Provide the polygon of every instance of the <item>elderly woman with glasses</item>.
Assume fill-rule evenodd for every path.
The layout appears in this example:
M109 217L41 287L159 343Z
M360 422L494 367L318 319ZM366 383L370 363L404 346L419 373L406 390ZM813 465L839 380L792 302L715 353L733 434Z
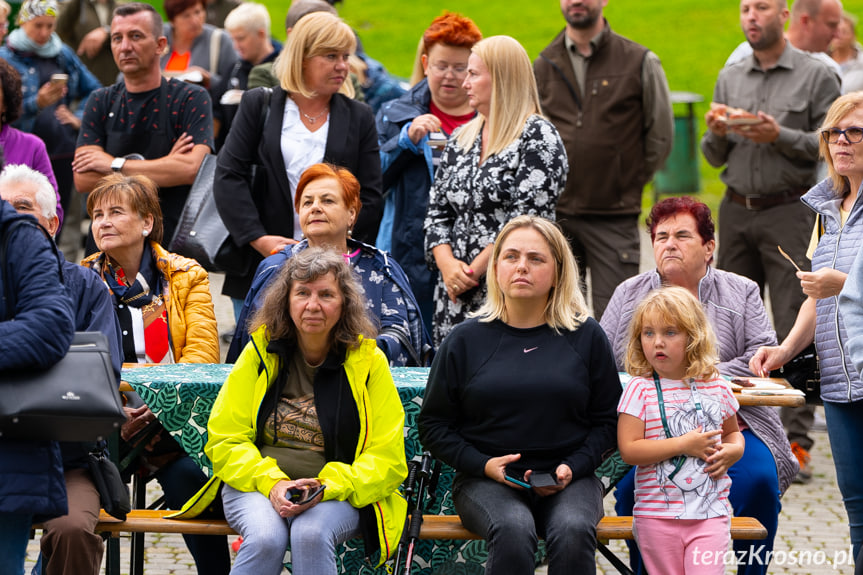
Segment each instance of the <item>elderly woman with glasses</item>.
M807 298L801 307L792 330L780 345L760 348L750 361L750 369L757 374L766 374L790 361L814 340L820 361L821 390L830 442L839 485L851 527L851 539L856 557L863 544L863 477L859 472L859 463L863 457L860 439L863 434L863 383L848 354L848 336L842 310L837 308L840 293L863 240L863 207L860 200L860 188L863 183L863 93L855 92L839 97L828 110L821 133L820 152L828 167L829 177L812 188L801 200L818 214L810 245L811 272L797 271L802 290Z

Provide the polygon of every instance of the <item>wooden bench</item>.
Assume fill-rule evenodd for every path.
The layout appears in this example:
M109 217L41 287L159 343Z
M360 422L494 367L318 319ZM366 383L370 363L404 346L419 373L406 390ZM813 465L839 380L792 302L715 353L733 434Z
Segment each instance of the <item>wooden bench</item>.
M224 520L213 520L199 519L177 520L163 518L169 511L135 509L128 514L126 521L119 521L102 511L95 531L115 537L122 533L168 533L218 535L237 534ZM439 540L469 540L482 538L464 528L458 515L424 515L420 535L420 539ZM597 540L604 542L615 539L633 539L632 528L632 517L607 516L602 518L597 527ZM767 535L766 529L758 520L748 517L733 517L731 525L731 539L752 540L764 539Z
M168 533L202 535L231 535L236 533L225 520L191 519L179 520L164 518L171 511L159 510L135 509L128 514L126 521L121 521L107 514L104 510L100 510L100 518L94 532L116 538L123 533ZM597 526L597 550L622 574L632 574L631 570L606 546L609 540L620 539L633 539L632 526L632 517L607 516L602 518ZM459 516L453 515L424 515L419 539L432 540L477 540L482 538L464 527ZM758 540L766 538L767 534L766 528L756 519L748 517L733 517L731 523L731 539ZM119 555L117 551L109 567L107 573L119 573ZM41 528L41 524L35 524L33 528Z

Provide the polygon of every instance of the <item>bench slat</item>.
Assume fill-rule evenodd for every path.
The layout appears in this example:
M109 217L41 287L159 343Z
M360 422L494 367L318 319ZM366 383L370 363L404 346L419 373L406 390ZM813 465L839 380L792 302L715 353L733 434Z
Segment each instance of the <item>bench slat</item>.
M420 539L481 539L477 535L469 531L462 525L460 517L452 516L424 515L420 535ZM604 516L597 526L597 540L606 541L614 539L634 539L632 531L633 518L629 516L620 517L612 516ZM731 539L752 540L764 539L767 535L766 529L757 519L749 517L732 517Z
M180 520L168 519L163 517L172 511L158 510L134 509L128 515L126 521L121 521L107 514L104 510L100 510L100 517L95 532L100 533L109 533L113 536L123 533L176 533L196 535L228 535L237 533L223 520L189 519Z
M125 521L120 521L101 511L99 523L96 529L97 533L109 533L113 536L123 533L137 532L178 533L200 535L227 535L237 533L223 520L210 520L200 519L176 520L163 518L170 511L160 510L132 510ZM458 540L480 539L480 537L466 529L458 516L424 515L419 539ZM603 542L614 539L633 539L632 530L632 517L605 516L597 526L597 539ZM767 538L766 528L755 518L747 517L733 517L731 525L731 539L756 540Z

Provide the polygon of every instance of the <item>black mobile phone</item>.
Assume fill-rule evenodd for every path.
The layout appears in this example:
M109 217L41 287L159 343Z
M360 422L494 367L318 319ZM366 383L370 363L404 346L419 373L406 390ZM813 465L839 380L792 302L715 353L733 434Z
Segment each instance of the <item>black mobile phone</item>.
M558 485L558 483L556 475L552 473L541 473L535 472L530 474L529 483L534 487L549 487Z
M310 502L322 492L326 486L325 484L321 484L318 488L312 491L301 489L303 488L291 488L286 493L286 498L294 504L303 505Z

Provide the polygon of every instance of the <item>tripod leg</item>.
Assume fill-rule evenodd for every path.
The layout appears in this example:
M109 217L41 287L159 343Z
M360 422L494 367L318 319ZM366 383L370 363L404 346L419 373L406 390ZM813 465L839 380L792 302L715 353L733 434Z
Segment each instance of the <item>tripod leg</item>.
M408 463L408 475L405 481L405 497L408 505L404 528L398 546L394 564L395 566L395 575L402 575L403 571L403 561L406 548L411 516L413 511L416 507L415 491L416 475L419 465L415 460Z

